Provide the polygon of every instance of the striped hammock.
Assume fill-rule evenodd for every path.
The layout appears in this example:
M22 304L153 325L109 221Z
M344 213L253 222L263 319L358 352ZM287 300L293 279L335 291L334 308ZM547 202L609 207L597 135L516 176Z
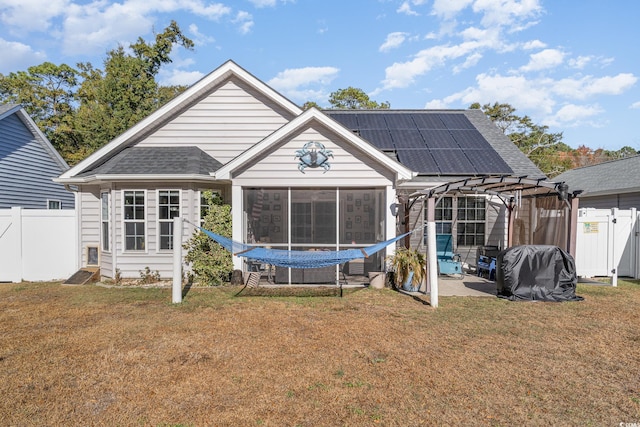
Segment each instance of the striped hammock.
M317 268L340 264L356 259L368 257L383 249L387 246L403 238L412 232L409 232L385 241L364 248L356 249L348 249L336 251L310 251L273 249L251 245L234 241L229 238L222 236L205 229L198 227L203 232L226 249L235 255L258 261L262 263L285 267L296 268Z

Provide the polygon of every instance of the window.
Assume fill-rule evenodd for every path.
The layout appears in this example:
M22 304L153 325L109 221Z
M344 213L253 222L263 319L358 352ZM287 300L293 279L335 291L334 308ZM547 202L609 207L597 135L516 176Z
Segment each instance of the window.
M452 234L453 228L453 197L442 197L435 206L435 216L436 234ZM427 245L427 212L426 203L425 201L424 210L424 244Z
M103 251L110 251L110 194L107 192L102 192L101 195L101 243Z
M158 193L158 213L160 250L168 250L173 249L173 218L180 215L180 190L160 190Z
M124 219L125 241L125 250L145 250L145 190L138 190L136 191L124 191L123 204L124 202Z
M457 246L473 246L484 245L485 241L485 231L486 201L484 197L462 197L457 199Z
M47 200L47 209L52 210L58 210L62 209L61 202L60 200Z

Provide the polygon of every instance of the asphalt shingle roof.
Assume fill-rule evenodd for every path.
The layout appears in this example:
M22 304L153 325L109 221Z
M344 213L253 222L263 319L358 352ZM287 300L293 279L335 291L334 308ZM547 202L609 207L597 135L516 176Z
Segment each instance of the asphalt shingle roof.
M570 191L583 190L582 197L591 193L619 193L631 190L640 189L640 155L625 158L579 168L567 171L557 176L554 180L559 182L563 181L569 185Z
M102 175L206 175L220 168L222 164L199 148L194 146L187 147L130 147L123 150L105 162L84 172L78 176Z

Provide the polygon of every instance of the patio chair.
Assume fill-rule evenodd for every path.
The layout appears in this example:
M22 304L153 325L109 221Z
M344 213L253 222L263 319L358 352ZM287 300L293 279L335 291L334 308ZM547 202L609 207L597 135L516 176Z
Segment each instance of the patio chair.
M438 234L436 237L436 250L439 274L446 275L457 275L462 276L463 273L460 259L460 255L453 252L452 235L448 234Z

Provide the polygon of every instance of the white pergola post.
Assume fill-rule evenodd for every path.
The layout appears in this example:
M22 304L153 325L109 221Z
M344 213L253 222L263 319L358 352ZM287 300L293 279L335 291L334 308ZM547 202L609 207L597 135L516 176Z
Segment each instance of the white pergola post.
M438 306L438 282L437 259L435 215L435 199L430 196L427 200L427 269L430 293L430 305L435 308Z
M172 303L182 303L182 247L183 225L183 218L178 216L173 218L173 273L172 296Z

